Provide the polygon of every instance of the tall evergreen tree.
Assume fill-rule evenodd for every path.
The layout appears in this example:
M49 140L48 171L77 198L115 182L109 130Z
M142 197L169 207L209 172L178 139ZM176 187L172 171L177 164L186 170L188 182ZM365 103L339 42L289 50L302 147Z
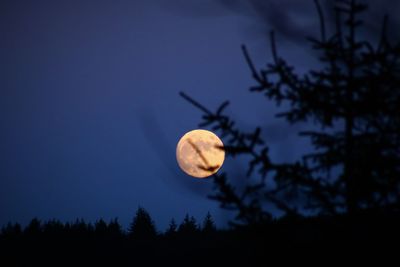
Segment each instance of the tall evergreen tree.
M132 222L130 225L129 232L130 237L137 239L151 239L156 237L157 233L156 228L152 219L148 212L143 208L139 207L137 210Z
M97 220L94 225L94 232L95 236L100 238L104 237L108 235L108 226L106 222L101 218L102 219Z
M221 202L223 207L237 210L237 220L248 223L254 223L270 218L269 212L265 210L265 202L273 203L280 209L289 214L299 214L299 210L309 209L319 213L333 214L342 213L355 214L364 209L400 209L400 43L392 44L389 40L387 30L388 18L384 18L379 42L376 46L358 34L363 22L358 17L367 7L355 0L337 0L335 6L336 22L333 34L328 37L323 13L317 0L315 1L320 20L320 38L309 38L314 50L319 53L320 69L310 71L303 75L297 74L292 66L278 54L273 31L271 35L271 44L273 59L264 69L257 70L244 45L243 51L253 77L257 84L249 90L261 93L278 104L287 103L288 110L277 115L291 124L308 122L312 128L299 134L310 139L315 151L304 155L294 163L277 163L268 154L269 148L261 138L261 131L259 127L249 133L242 132L229 117L222 113L229 103L223 103L216 112L212 112L182 92L184 98L206 113L201 126L211 126L229 140L225 148L228 155L248 154L252 159L249 163L248 175L251 176L256 169L259 173L259 181L250 183L240 193L231 185L225 174L215 176L217 191L213 198Z
M109 224L108 225L108 230L110 235L114 238L118 238L123 236L123 232L122 227L118 220L118 218L114 218L116 219L111 220Z
M204 219L202 227L202 232L207 233L211 233L216 231L216 227L211 215L209 211Z
M37 218L33 218L30 222L26 227L24 230L24 234L27 236L31 237L38 236L42 233L43 228L41 222Z
M180 225L178 231L181 234L190 235L196 233L199 229L196 220L193 216L188 216L190 215L186 214L184 219L182 223Z
M177 230L177 225L175 221L175 219L171 219L170 223L169 224L168 228L165 233L167 237L168 236L172 236L176 234Z

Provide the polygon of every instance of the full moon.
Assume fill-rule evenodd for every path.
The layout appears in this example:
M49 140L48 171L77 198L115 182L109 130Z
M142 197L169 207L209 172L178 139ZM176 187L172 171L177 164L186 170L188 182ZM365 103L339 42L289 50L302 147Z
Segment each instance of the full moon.
M177 161L181 169L186 173L191 176L199 178L204 178L210 176L218 171L224 162L225 155L222 142L218 136L211 132L206 130L197 129L189 132L182 136L177 145L176 154Z

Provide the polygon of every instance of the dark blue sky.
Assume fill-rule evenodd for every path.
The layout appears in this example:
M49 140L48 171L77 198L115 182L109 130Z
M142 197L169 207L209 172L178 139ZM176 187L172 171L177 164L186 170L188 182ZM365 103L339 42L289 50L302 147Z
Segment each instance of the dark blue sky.
M295 33L316 34L316 18L312 1L304 5L286 0L280 4L276 1L183 1L179 0L129 1L12 1L2 0L0 6L0 226L11 220L26 223L35 216L45 220L53 218L70 221L78 217L93 221L101 217L107 220L116 217L126 226L139 205L146 207L162 231L172 216L179 222L187 212L201 220L209 210L221 227L230 215L218 209L218 204L206 198L212 191L212 181L189 178L180 171L175 160L175 146L181 135L197 126L201 114L178 96L178 91L184 91L209 107L214 108L224 100L232 100L229 112L245 130L261 123L267 141L271 144L271 155L279 160L295 159L306 147L306 143L296 139L296 127L288 128L284 122L273 119L276 109L259 95L249 94L246 89L253 84L239 47L246 42L259 67L270 58L265 32L277 27L280 51L302 71L313 62L308 59L309 54ZM228 158L222 169L245 173L245 167Z

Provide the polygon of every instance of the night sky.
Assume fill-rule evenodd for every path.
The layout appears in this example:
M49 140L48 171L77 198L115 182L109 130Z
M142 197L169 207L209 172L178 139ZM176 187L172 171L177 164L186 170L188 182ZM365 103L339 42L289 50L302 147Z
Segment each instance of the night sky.
M224 100L232 101L228 112L245 131L261 124L265 139L271 145L271 157L277 160L295 160L308 146L306 142L297 138L297 131L305 125L289 126L284 122L273 118L277 109L260 95L247 93L253 83L239 46L245 42L258 67L270 60L267 34L272 28L277 31L278 50L301 72L316 64L310 58L312 52L305 45L303 35L318 35L318 20L312 1L225 1L221 0L189 1L178 0L106 1L24 1L2 0L0 7L0 226L10 221L25 224L35 216L43 220L55 218L65 221L83 218L89 221L118 217L125 227L139 205L150 211L160 230L164 229L173 216L179 223L187 212L200 220L210 211L219 226L224 226L231 215L219 209L217 203L206 198L212 191L212 179L192 179L181 172L175 160L175 145L184 133L197 127L202 114L179 96L179 92L183 91L213 110ZM367 15L368 34L378 31L381 20L377 14L390 11L395 13L399 6L388 6L389 1L380 1ZM221 171L234 171L245 180L246 165L228 158Z

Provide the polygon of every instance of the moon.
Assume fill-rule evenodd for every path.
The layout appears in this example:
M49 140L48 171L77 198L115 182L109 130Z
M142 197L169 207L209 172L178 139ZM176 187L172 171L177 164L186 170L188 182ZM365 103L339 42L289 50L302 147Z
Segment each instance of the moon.
M198 178L204 178L212 175L220 169L224 161L225 155L224 147L222 142L218 136L207 130L197 129L189 132L182 136L177 145L176 152L176 156L179 167L188 175Z

